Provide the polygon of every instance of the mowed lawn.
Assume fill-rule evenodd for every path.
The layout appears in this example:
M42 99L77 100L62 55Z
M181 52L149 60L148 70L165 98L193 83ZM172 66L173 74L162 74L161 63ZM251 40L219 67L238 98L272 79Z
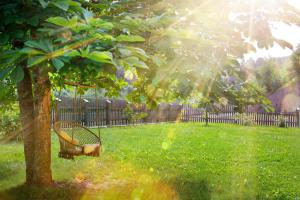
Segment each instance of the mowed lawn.
M300 129L268 127L244 127L236 125L213 124L207 127L200 123L179 123L175 124L148 125L129 127L111 128L101 129L104 146L101 158L77 157L74 161L61 159L57 157L59 146L57 138L53 133L52 164L53 176L57 185L46 189L28 188L20 185L24 180L25 174L23 148L21 144L0 145L0 199L300 199Z

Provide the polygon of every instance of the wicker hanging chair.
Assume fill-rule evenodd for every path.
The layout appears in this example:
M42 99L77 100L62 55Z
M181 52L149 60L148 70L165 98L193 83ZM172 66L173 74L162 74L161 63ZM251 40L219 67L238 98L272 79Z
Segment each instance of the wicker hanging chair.
M60 148L59 157L67 159L74 159L74 156L78 156L82 155L98 157L101 149L101 140L98 136L88 129L81 125L77 122L67 121L59 121L54 123L54 132L58 135L60 144Z
M81 119L74 119L78 116L82 116L82 112L80 108L81 106L80 101L81 103L81 95L78 102L77 95L77 87L86 88L95 88L96 106L97 108L99 107L97 95L96 88L95 86L82 85L82 84L66 82L67 85L75 86L75 97L73 101L73 121L63 121L59 120L58 102L62 101L58 97L54 108L56 109L55 122L53 127L55 132L58 136L60 144L60 148L59 157L67 159L74 159L74 156L78 156L82 155L98 157L101 149L101 143L99 121L99 109L97 109L96 117L97 124L98 128L98 136L93 132L87 128L81 125L82 123Z

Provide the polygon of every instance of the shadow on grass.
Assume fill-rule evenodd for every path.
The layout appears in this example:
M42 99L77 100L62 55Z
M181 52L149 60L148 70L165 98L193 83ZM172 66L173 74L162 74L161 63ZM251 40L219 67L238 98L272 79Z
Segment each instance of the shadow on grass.
M178 178L170 182L172 184L179 195L180 199L186 200L190 200L197 199L206 200L211 199L211 191L209 187L208 181L204 180L189 180L181 178Z
M11 162L3 163L5 162L0 162L0 180L10 179L11 178L16 175L16 172L19 172L24 166L23 167L23 162L15 161Z
M12 167L13 164L9 163L5 164L7 163L0 163L0 180L8 179L15 174L15 172Z
M15 187L2 191L0 191L0 199L7 200L20 200L18 199L27 200L59 200L63 199L64 200L79 200L84 194L86 189L82 189L80 185L59 183L60 184L54 184L53 186L45 188L30 187L25 185L22 185Z

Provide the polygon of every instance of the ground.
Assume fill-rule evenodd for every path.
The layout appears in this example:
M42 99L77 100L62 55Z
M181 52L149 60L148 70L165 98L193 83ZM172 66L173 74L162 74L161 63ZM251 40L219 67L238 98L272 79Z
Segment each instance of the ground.
M59 146L57 138L53 133L52 146L52 164L53 176L57 183L53 187L45 189L29 188L21 185L24 181L25 170L24 165L23 148L21 144L12 144L2 145L0 149L0 199L300 199L300 129L287 128L253 127L244 127L236 125L213 124L207 127L200 123L179 123L177 124L147 125L132 127L126 127L102 129L102 135L104 146L101 158L79 157L74 161L61 159L57 157Z

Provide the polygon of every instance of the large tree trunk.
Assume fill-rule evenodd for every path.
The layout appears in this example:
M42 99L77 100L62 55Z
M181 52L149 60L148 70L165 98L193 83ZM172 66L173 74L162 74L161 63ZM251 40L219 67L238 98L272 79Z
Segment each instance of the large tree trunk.
M51 92L51 87L47 69L44 67L39 69L35 71L35 76L36 78L34 95L35 99L35 103L34 134L34 155L33 184L39 186L47 186L52 184L51 161L51 134L50 130L51 126L50 122L51 118L50 98Z
M24 68L24 78L17 86L17 90L19 99L19 103L21 120L23 136L24 146L24 150L26 166L26 183L30 185L31 184L33 183L32 176L33 178L33 166L34 150L34 146L33 144L34 140L33 136L34 132L34 106L32 88L32 82L29 70L26 68Z

